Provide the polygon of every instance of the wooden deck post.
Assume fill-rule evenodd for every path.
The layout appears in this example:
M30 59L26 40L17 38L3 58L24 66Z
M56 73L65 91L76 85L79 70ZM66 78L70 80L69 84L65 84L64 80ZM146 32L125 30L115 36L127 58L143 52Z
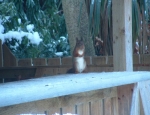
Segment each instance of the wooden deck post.
M132 52L132 0L112 0L112 6L113 24L113 53L114 59L113 57L114 65L114 71L132 71L133 69Z
M133 71L133 67L132 50L132 0L112 0L112 7L113 25L113 51L114 71ZM118 95L118 114L121 115L128 115L130 114L132 95L133 87L133 83L132 85L125 86L121 86L117 87Z
M2 40L0 40L0 67L3 67L3 55L2 44Z

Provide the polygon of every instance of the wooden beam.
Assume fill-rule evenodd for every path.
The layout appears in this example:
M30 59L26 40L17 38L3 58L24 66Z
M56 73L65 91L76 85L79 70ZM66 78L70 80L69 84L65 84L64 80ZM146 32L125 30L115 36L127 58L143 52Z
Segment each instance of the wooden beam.
M2 107L17 104L28 102L45 99L57 97L67 95L78 93L95 90L107 88L112 87L139 82L139 81L150 80L150 72L106 72L108 73L102 72L104 73L93 73L73 74L69 74L53 76L46 77L21 81L17 82L15 82L0 84L0 93L1 91L0 98L0 107Z
M2 44L2 40L0 40L0 67L3 67L3 53Z
M132 0L112 0L112 7L113 25L113 51L114 71L132 71L133 69L132 52Z
M112 0L112 7L113 25L113 57L114 67L114 71L133 71L133 67L132 50L132 0ZM130 115L129 110L131 106L131 102L130 101L132 93L131 94L130 88L129 88L125 86L121 86L123 87L118 87L118 98L119 96L120 100L118 100L118 109L119 115Z
M115 100L113 99L117 96L117 92L116 87L112 87L114 88L109 88L105 89L97 90L81 93L70 95L47 99L36 101L20 104L15 105L11 106L5 107L0 108L0 115L17 115L31 113L38 113L46 111L48 112L48 115L52 115L57 112L58 114L60 111L60 107L62 110L62 111L64 114L69 113L75 114L75 110L73 111L69 111L75 108L76 105L76 113L78 115L88 115L90 114L81 114L84 106L81 106L87 104L88 106L90 101L91 102L91 106L89 106L89 107L91 111L91 115L103 115L97 113L103 113L103 105L105 105L106 104L102 101L108 98L109 99ZM115 101L111 101L113 105L109 105L109 108L113 107L112 108L113 112L114 111L117 109L113 106L117 105ZM84 111L88 113L90 112L88 111ZM81 109L81 113L80 112ZM115 113L114 115L116 115Z

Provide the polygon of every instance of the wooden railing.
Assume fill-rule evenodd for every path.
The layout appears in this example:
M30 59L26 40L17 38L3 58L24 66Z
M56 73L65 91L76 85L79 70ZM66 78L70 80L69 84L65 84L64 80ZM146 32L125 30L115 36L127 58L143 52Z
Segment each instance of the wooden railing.
M143 112L148 114L144 114L149 115L149 110L147 110L150 104L148 101L149 97L149 90L145 90L149 88L150 82L144 82L150 79L150 72L104 72L102 73L93 73L77 74L59 75L51 77L51 76L47 77L23 81L0 84L0 89L1 93L0 98L0 115L10 115L14 114L14 115L31 113L34 114L40 114L51 115L55 113L63 114L70 113L80 115L128 115L132 113L131 115L135 115L137 108L141 114L138 115L143 115ZM141 83L142 87L138 87L140 90L140 94L142 98L140 103L140 99L136 97L139 95L138 90L134 90L134 86L133 83ZM122 111L118 111L118 106L121 106L125 109ZM142 108L146 106L146 110ZM133 99L131 98L134 93ZM132 101L132 106L131 104Z
M103 85L100 83L105 83L100 80L94 80L92 77L90 81L86 82L86 87L83 91L66 94L61 95L61 92L57 93L58 89L55 89L56 95L52 97L50 95L46 98L37 99L40 95L44 95L49 92L51 92L51 88L48 88L50 84L46 84L41 86L49 89L44 92L38 90L39 86L35 86L37 90L33 90L32 94L27 94L23 88L25 87L29 89L37 83L32 83L31 86L28 83L27 86L23 85L22 84L22 88L18 85L23 83L25 81L17 82L12 82L13 85L11 88L8 88L7 84L1 84L0 89L4 85L3 92L1 89L1 94L6 94L3 98L4 99L0 98L1 104L2 104L0 110L0 115L14 115L25 114L29 113L51 115L57 113L62 114L69 113L81 115L123 115L123 114L127 115L131 113L131 115L137 114L137 109L139 115L149 115L149 110L146 108L150 106L146 102L149 97L149 82L142 81L143 84L138 85L138 88L134 88L134 84L145 78L144 72L142 78L137 78L139 81L128 82L128 86L126 83L122 84L117 84L107 87L102 87ZM12 53L9 50L6 45L2 45L4 46L0 48L0 78L1 82L15 81L19 80L28 79L47 76L51 79L52 75L65 74L68 69L72 67L72 57L56 58L50 58L22 59L16 59ZM86 59L88 67L88 72L113 72L113 56L99 56L101 57L93 56L94 57L87 56ZM144 71L142 70L149 71L150 69L150 55L133 55L134 71ZM12 93L13 91L17 91L17 89L21 89L21 91L25 93L24 96L27 97L33 95L35 96L34 100L27 100L20 95L14 97L17 99L13 99ZM100 82L96 85L100 87L98 89L86 90L92 85L88 84L93 81L92 80ZM64 84L60 84L60 88L69 88L75 92L76 87L72 88ZM125 108L124 113L118 110L118 106L121 106ZM8 98L12 99L14 103L14 105L7 103L11 102ZM82 74L79 74L80 78L82 79ZM17 88L12 88L16 85L14 83L16 83ZM80 83L81 87L76 89L82 88L82 83ZM37 79L41 79L40 82L42 84L42 78ZM132 78L134 76L127 76ZM127 81L132 79L128 78ZM9 90L11 91L7 91L7 87ZM147 89L142 90L146 87ZM6 92L10 93L7 95ZM78 83L80 80L78 78ZM55 84L58 85L56 81ZM133 99L131 98L133 94ZM25 99L27 101L22 101ZM118 78L117 80L120 82ZM112 80L112 82L116 80ZM20 102L17 101L20 100Z

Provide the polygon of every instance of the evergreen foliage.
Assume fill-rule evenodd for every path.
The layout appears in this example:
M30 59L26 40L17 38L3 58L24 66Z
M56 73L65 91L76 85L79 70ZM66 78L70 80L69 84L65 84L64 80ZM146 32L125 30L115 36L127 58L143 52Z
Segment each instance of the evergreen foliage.
M16 38L10 39L5 40L5 44L6 43L17 58L23 58L50 57L56 57L55 53L58 52L63 52L63 56L68 55L69 55L69 50L70 50L68 42L66 29L64 17L61 6L61 4L60 0L7 0L3 1L1 0L0 5L0 16L1 20L3 20L2 24L5 28L4 33L5 33L11 30L16 31L20 31L29 32L26 25L33 24L34 26L33 32L38 32L39 35L42 40L39 45L35 44L32 44L28 38L28 37L24 36L21 41L17 40Z

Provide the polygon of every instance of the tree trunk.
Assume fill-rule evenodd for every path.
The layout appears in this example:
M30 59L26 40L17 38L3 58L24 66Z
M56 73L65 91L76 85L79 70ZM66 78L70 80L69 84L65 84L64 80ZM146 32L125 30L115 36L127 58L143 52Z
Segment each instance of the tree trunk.
M89 23L88 16L86 8L85 1L83 0L62 0L63 9L65 17L66 24L68 33L70 46L71 50L71 55L75 46L76 41L76 37L80 38L82 37L84 41L86 50L85 53L85 55L91 56L95 54L95 53L93 45L93 41L91 37L89 35ZM80 10L81 11L81 15L80 12ZM80 18L80 22L79 20ZM81 10L80 9L81 7Z

